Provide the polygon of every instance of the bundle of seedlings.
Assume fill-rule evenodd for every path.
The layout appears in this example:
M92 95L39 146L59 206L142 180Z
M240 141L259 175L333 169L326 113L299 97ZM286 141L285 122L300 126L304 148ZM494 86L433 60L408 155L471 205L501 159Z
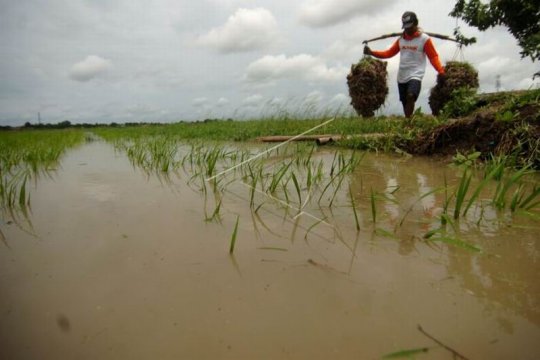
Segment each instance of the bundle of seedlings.
M351 104L359 115L366 117L370 117L374 115L374 111L378 109L383 105L388 94L387 77L387 63L370 57L364 57L360 62L351 66L351 70L347 77L347 82L351 99Z
M448 102L452 100L453 96L462 89L467 89L475 91L479 87L478 72L469 64L464 62L450 61L445 65L445 75L441 77L440 74L437 78L437 85L431 89L429 100L429 104L433 114L437 116Z

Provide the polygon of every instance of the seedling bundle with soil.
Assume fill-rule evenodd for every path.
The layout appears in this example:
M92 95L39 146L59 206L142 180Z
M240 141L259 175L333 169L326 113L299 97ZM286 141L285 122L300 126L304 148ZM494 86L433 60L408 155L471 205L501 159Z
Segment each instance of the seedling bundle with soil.
M437 116L439 115L445 104L451 100L455 91L464 88L472 89L476 90L479 86L478 73L471 65L465 62L449 61L445 67L445 73L444 77L438 76L436 86L431 89L429 100L429 104L433 114Z
M366 117L370 117L374 115L374 111L378 109L383 105L388 94L387 77L387 63L370 57L363 57L359 63L351 65L351 70L347 77L347 82L349 89L349 94L351 98L351 104L359 115Z

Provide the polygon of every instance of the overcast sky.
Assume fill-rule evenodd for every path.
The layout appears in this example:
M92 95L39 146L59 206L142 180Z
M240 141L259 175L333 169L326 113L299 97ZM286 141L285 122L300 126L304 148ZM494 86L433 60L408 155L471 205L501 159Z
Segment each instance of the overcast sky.
M387 0L196 0L0 0L0 125L20 125L27 121L36 122L39 111L42 122L131 122L148 121L169 122L210 118L236 118L270 115L273 111L347 108L349 101L346 78L350 65L362 58L363 40L399 30L401 14L406 10L416 11L423 30L451 35L457 21L449 16L454 0L407 1ZM531 77L539 68L528 59L521 59L515 39L502 27L480 33L459 22L464 35L478 37L478 43L465 49L461 55L479 70L481 91L494 91L498 74L502 89L523 89L540 86ZM381 113L401 115L401 107L397 100L396 73L400 55L388 61L390 94ZM428 64L419 105L428 113L427 96L435 81L435 70ZM454 58L456 51L455 43L435 39L434 43L443 63ZM392 39L370 43L372 49L383 49L391 45Z

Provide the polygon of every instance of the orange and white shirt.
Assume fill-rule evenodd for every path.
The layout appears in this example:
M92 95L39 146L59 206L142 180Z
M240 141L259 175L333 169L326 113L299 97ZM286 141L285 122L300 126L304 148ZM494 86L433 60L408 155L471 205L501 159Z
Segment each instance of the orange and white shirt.
M384 51L372 51L372 55L378 58L389 58L395 56L399 51L401 54L398 75L397 77L398 83L405 83L413 79L422 80L425 73L426 59L426 54L432 65L439 74L444 74L444 69L430 37L422 32L418 31L410 37L405 33L397 40L394 42L390 48Z

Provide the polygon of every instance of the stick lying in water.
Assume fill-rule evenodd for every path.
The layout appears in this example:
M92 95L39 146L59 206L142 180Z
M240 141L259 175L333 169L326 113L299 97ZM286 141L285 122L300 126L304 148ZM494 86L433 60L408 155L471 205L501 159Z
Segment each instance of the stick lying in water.
M460 354L460 353L446 345L441 342L428 333L419 325L418 326L418 330L423 334L444 348L452 353L454 356L463 360L469 360L468 358Z

